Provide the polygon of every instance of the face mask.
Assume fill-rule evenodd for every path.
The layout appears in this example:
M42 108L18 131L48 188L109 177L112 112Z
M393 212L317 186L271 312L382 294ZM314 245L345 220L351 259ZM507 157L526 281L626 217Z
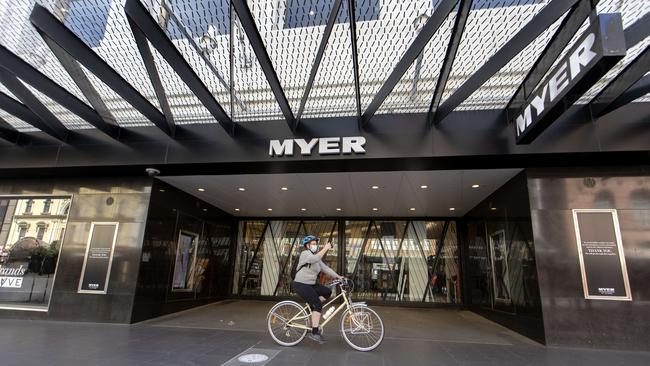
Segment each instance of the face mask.
M316 252L317 254L317 246L315 245L311 245L309 249L311 252L315 254Z

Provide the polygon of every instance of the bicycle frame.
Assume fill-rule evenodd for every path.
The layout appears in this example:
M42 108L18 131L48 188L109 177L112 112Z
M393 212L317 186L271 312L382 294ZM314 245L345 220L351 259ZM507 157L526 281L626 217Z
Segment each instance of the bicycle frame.
M346 291L341 290L340 294L335 297L323 305L323 308L327 307L338 299L342 297L344 301L341 305L339 305L331 315L320 324L323 329L342 309L349 309L351 304L349 299L346 294ZM311 316L312 312L309 306L305 305L302 310L307 312L307 316L301 316L302 311L297 314L288 321L286 325L289 327L311 330L311 326L308 327L301 324L292 323L297 320L302 320L306 318L311 320Z

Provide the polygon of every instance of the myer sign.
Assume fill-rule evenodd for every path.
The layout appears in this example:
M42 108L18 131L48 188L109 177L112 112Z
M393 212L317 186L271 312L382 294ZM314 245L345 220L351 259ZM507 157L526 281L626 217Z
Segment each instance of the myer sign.
M365 150L364 146L366 142L366 138L359 136L353 137L330 137L306 139L296 139L270 140L269 151L269 156L293 156L295 152L305 156L311 155L314 150L320 155L349 154L364 154Z
M576 101L625 55L626 49L624 34L620 14L600 14L548 76L530 96L515 117L516 140L518 144L526 144L531 142Z

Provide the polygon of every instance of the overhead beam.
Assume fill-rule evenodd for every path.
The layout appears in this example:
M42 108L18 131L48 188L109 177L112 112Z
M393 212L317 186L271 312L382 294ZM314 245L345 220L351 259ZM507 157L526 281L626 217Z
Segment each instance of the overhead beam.
M603 116L616 110L634 101L639 98L644 96L650 93L650 75L643 77L612 101L603 109L599 112L598 116Z
M31 23L48 44L55 43L74 59L84 66L119 95L147 118L166 134L172 136L172 131L164 115L108 64L43 6L36 4L33 9L30 18Z
M162 84L150 49L147 40L153 45L182 80L230 136L234 134L235 124L189 64L139 0L127 0L125 4L125 12L138 47L157 96L166 115L171 113L164 88ZM173 130L173 121L170 126Z
M255 53L259 63L266 77L270 87L276 99L288 125L291 130L295 131L295 118L275 70L273 66L261 36L258 30L250 10L247 4L246 0L232 0L231 3L248 38L251 46Z
M507 42L482 66L476 71L446 100L442 103L436 112L434 119L434 123L440 122L484 84L488 80L504 67L509 61L520 53L525 47L534 42L537 37L547 29L574 5L580 0L554 0L549 3L523 27Z
M114 121L105 119L92 108L29 64L0 44L0 66L10 72L23 81L29 84L36 89L83 119L101 131L114 138L118 138L120 128Z
M61 141L66 141L69 131L54 114L42 104L42 102L13 74L3 68L0 68L0 82L14 95L22 102L24 107L28 108L37 118L30 118L30 120L25 119L25 121L56 138ZM15 107L23 108L16 105Z
M314 62L311 69L307 84L304 91L296 117L296 123L295 127L297 128L304 110L307 101L321 62L333 28L341 5L342 0L335 0L329 15L328 20L321 39Z
M618 108L623 100L619 99L621 96L647 74L650 69L650 45L645 48L643 52L632 61L606 86L598 93L590 103L591 110L594 117L600 117ZM613 104L613 108L609 107Z
M436 10L428 20L404 54L380 89L374 97L364 112L361 118L361 125L365 126L383 103L413 62L423 50L432 37L438 30L448 16L455 7L458 1L445 1L440 4Z
M20 135L20 132L15 129L14 127L4 120L5 119L0 118L0 138L12 143L16 143L17 142Z
M353 73L355 92L355 103L357 115L357 119L361 117L361 108L360 91L359 72L358 49L357 43L356 20L356 14L355 10L356 6L356 0L348 0L348 11L350 32L351 46L351 52L353 67Z
M626 100L628 104L646 93L633 97L643 90L643 83L636 85L650 69L650 46L646 46L644 50L633 60L629 62L627 66L595 96L589 104L592 114L596 117L602 116L620 107ZM631 49L650 35L650 13L647 14L624 30L624 34L627 48ZM631 93L626 92L631 90Z
M599 0L581 0L573 6L542 52L540 54L528 73L511 98L506 107L506 110L517 109L521 107L552 66L555 61L561 54L571 40L578 31L582 25L589 17Z
M461 0L450 40L446 52L445 58L438 77L431 104L430 105L428 113L428 123L430 126L433 122L435 113L439 106L450 74L452 69L455 58L459 47L472 4L472 0Z

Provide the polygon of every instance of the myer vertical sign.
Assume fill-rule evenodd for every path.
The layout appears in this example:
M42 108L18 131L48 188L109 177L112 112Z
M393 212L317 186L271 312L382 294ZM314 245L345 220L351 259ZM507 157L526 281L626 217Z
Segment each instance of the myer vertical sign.
M310 156L314 150L320 155L351 154L365 154L365 145L366 141L365 137L359 136L351 137L335 137L313 138L308 140L304 139L296 139L270 140L269 149L269 156L293 156L294 152L304 156Z
M621 18L620 14L600 14L550 73L548 77L531 94L515 117L516 140L518 144L526 144L531 142L576 101L625 55L626 47Z

